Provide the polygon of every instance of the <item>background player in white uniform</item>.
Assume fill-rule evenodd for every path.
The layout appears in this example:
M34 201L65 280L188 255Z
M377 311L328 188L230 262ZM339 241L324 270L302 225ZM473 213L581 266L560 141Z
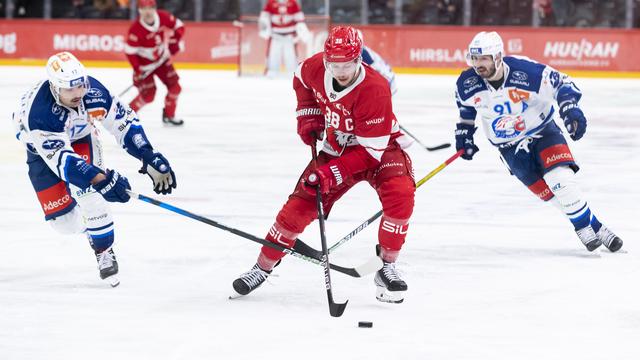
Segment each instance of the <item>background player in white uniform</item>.
M130 187L128 180L117 172L106 168L103 162L102 149L97 133L96 122L101 122L104 127L128 153L143 161L141 173L146 173L151 177L156 193L168 194L176 185L175 175L166 158L153 149L134 111L109 92L99 81L87 75L84 67L70 52L62 52L50 57L46 66L48 80L40 81L21 97L19 109L13 114L16 136L26 147L29 176L45 215L45 220L58 232L67 234L86 233L97 259L100 276L114 286L120 284L117 278L118 266L112 247L114 240L114 224L107 202L127 202L130 198L127 192Z
M513 174L543 201L550 201L562 211L572 223L579 238L590 252L603 244L613 253L622 247L623 241L598 221L578 188L575 172L579 169L568 146L564 135L554 121L555 103L559 108L559 113L571 138L576 142L585 134L587 121L578 104L582 94L569 77L550 67L525 58L505 56L502 38L495 32L480 32L473 39L469 46L468 64L472 67L462 72L457 81L456 101L461 116L455 133L457 150L465 149L462 158L470 161L478 149L473 140L476 117L482 122L485 134L491 143L498 148L505 163Z
M362 52L362 62L370 66L381 75L389 82L389 85L392 95L395 95L397 91L397 86L395 80L395 74L392 68L379 54L369 47L365 45L363 45ZM362 33L359 29L358 34L364 44L364 38Z

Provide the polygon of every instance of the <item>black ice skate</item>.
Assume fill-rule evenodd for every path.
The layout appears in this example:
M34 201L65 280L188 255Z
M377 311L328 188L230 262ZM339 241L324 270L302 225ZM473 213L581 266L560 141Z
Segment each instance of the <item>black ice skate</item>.
M581 241L586 247L589 252L593 251L603 244L602 242L596 234L593 229L590 225L589 225L581 229L576 230L576 235L577 234Z
M117 278L118 270L118 264L113 251L111 247L99 253L96 253L96 257L100 274L101 279L102 279L109 283L111 287L115 287L119 285L119 279Z
M174 117L168 117L166 114L164 109L163 108L162 119L163 123L165 124L179 126L184 124L184 122L182 119L178 119Z
M231 299L246 295L262 285L271 273L271 271L266 271L261 269L256 263L251 269L240 276L240 277L233 281L233 287L236 294L230 296Z
M375 283L377 288L376 295L378 301L391 303L402 303L404 299L404 294L408 288L406 282L401 279L394 263L386 262L383 261L383 267L379 270L377 272L374 278Z
M623 242L620 238L607 228L603 225L596 234L598 239L602 242L609 251L614 252L618 251L623 246Z

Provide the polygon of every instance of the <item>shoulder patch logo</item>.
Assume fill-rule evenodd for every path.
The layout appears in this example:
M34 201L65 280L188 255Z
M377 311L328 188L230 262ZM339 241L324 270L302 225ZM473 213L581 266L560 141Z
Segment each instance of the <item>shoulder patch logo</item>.
M466 88L468 88L474 85L478 82L478 78L475 76L467 79L463 82L463 86Z
M103 94L99 89L95 88L90 88L87 92L87 96L94 98L101 97L103 96Z
M58 105L55 103L54 103L51 110L54 115L60 115L62 112L62 108Z
M517 70L513 72L512 75L516 80L524 81L528 79L528 75L524 72Z

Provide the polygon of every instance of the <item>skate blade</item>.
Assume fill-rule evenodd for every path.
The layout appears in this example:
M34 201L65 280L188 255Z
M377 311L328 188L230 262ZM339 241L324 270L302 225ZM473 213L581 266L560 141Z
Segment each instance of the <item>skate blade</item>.
M404 295L405 291L387 291L385 287L377 286L376 293L376 299L381 302L399 304L404 301Z
M245 296L245 295L240 294L235 291L232 291L234 292L230 295L229 295L228 299L230 300L234 300Z
M112 288L117 287L120 283L120 282L117 276L113 275L109 277L108 277L102 280L109 284Z

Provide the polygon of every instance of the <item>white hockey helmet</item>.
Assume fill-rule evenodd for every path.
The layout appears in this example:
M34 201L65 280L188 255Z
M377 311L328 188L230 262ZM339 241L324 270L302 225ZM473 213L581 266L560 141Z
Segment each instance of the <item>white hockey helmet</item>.
M468 47L467 62L469 66L472 66L471 61L471 57L474 56L491 55L495 61L497 59L497 55L500 54L501 59L504 55L504 46L501 36L496 32L486 32L482 31L475 35Z
M52 94L57 102L59 102L60 88L68 89L82 86L88 89L89 86L86 71L82 63L72 54L68 52L61 52L54 55L49 58L46 67L47 75Z

